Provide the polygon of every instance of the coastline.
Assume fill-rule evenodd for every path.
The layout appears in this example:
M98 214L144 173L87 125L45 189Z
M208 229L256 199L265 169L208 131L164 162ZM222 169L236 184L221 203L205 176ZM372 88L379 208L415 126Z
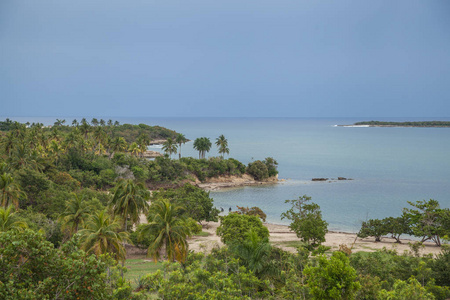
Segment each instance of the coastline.
M352 252L374 252L381 249L394 250L400 254L411 250L409 244L415 242L408 239L401 239L402 243L396 243L394 239L387 237L383 237L381 242L375 242L374 238L357 238L356 233L352 233L336 231L329 231L326 235L326 240L322 245L331 247L330 251L334 251L339 250L340 245L344 245L351 249ZM275 246L279 247L284 250L293 253L297 252L295 245L298 244L299 240L295 233L291 231L287 225L280 225L268 223L263 224L269 229L270 237L270 242ZM224 245L216 234L216 230L220 222L210 222L204 226L203 231L210 234L207 236L194 236L188 240L190 250L197 252L209 252L215 247ZM423 248L419 250L420 255L429 254L436 255L441 252L441 248L430 242L425 242Z
M209 178L204 182L196 181L195 185L201 188L206 191L215 191L228 188L234 188L239 187L250 186L265 185L276 184L281 181L284 181L278 179L278 175L271 177L267 178L266 180L260 181L255 180L250 174L244 174L240 176L234 175L228 175L216 177Z

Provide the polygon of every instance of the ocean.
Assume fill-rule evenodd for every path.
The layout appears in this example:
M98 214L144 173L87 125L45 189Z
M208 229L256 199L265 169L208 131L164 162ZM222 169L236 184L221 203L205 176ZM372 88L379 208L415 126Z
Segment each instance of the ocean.
M125 123L159 125L184 133L186 137L192 141L182 146L182 156L198 157L198 153L192 148L193 140L198 137L209 137L213 143L213 149L207 156L218 156L214 141L221 133L229 140L230 156L246 164L252 161L272 157L278 161L279 178L285 180L276 185L236 188L210 192L217 207L223 207L227 212L229 207L235 210L236 206L258 206L266 213L268 222L278 224L288 224L289 220L281 220L280 215L290 207L283 202L288 199L295 199L303 195L312 196L312 201L320 205L324 218L329 224L329 230L352 232L358 231L362 221L372 218L379 218L401 215L403 207L409 207L408 201L414 202L419 200L432 199L438 200L442 207L450 207L450 128L378 128L336 127L337 124L351 124L355 122L369 120L365 118L330 119L284 118L110 118ZM10 118L22 122L40 122L52 125L56 118ZM354 180L340 181L311 182L314 177L336 178L345 177ZM424 120L432 120L428 118L404 119L390 119L391 121ZM74 118L66 118L69 124ZM388 120L381 118L370 118L376 120ZM157 146L150 150L161 150ZM438 118L446 121L450 119Z

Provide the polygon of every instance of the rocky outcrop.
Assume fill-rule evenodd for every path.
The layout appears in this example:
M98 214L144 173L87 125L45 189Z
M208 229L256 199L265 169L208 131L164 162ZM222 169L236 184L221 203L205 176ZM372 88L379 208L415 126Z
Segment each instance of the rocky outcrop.
M201 188L208 191L221 189L224 188L240 187L245 186L251 186L269 184L274 184L278 182L278 175L268 178L262 181L256 181L250 174L244 174L240 176L236 175L227 175L216 177L208 178L205 182L197 183L196 185Z
M147 150L143 153L143 157L146 158L152 158L161 157L164 155L157 151L153 151Z
M327 178L312 178L312 181L326 181L329 179Z

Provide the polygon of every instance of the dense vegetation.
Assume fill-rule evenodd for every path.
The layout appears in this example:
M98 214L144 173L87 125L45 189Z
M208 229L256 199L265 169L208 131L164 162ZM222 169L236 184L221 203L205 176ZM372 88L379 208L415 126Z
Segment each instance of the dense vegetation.
M410 252L401 254L385 250L369 253L352 253L351 247L343 245L334 253L322 245L328 224L322 217L320 207L307 196L287 201L293 207L282 215L291 222L290 227L302 242L296 253L289 253L271 245L267 228L262 223L266 216L258 207L238 207L238 211L221 217L217 233L225 244L208 254L190 252L187 239L202 230L201 224L218 219L218 213L208 192L190 184L195 178L201 180L220 175L252 174L257 180L277 175L277 162L271 158L250 163L247 167L234 159L223 157L230 152L225 137L221 136L215 140L221 157L196 159L181 157L180 149L187 139L178 133L167 137L164 147L166 155L151 161L140 157L151 137L133 125L129 131L113 131L123 125L93 120L65 126L63 120L58 120L53 128L44 128L39 124L26 125L7 121L1 123L3 130L0 142L0 294L3 299L276 299L445 299L450 297L450 251L442 242L450 234L450 213L435 200L413 202L402 217L364 223L360 234L377 238L389 233L398 238L401 233L413 234L424 240L432 240L443 249L437 257L419 255L420 243L413 245ZM155 261L166 260L163 269L139 278L136 287L124 278L124 262L127 258L126 245L132 243L146 250ZM200 157L206 156L212 145L207 138L200 138L196 147ZM150 194L148 187L165 187ZM178 159L171 158L178 151ZM388 231L376 227L387 226Z
M450 122L446 121L427 121L405 122L397 122L375 121L362 121L364 122L358 122L353 124L356 125L361 125L382 126L387 126L406 127L450 127Z

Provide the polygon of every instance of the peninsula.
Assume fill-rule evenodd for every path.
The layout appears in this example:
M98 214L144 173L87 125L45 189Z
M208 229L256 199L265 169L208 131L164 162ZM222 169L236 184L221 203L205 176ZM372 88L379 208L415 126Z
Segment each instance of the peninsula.
M364 121L362 122L357 122L352 125L339 125L337 126L350 127L355 127L353 126L360 127L450 127L450 121L419 121L411 122L413 121L403 122L397 122L375 121Z

